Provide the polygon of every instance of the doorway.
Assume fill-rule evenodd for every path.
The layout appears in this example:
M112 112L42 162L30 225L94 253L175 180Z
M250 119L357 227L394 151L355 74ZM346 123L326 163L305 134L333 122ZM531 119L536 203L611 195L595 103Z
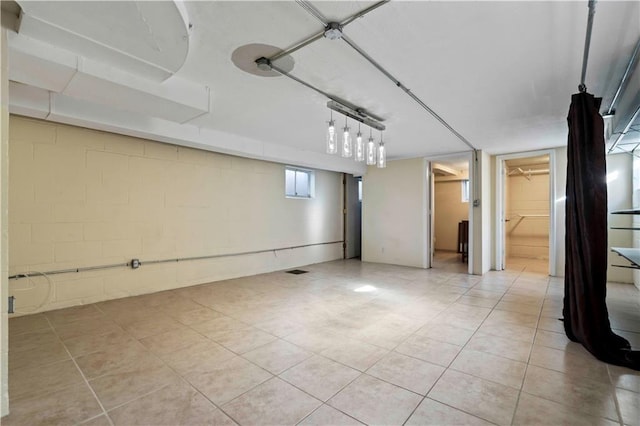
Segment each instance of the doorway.
M344 259L361 258L361 224L362 210L361 206L362 202L362 178L359 176L355 176L348 174L344 174L344 208L343 212L344 216L343 220L344 228Z
M553 152L547 151L500 156L497 157L497 202L496 228L497 232L496 245L496 270L509 270L555 274L554 226L555 208L552 195L554 190L553 162Z
M430 201L429 236L430 268L462 273L470 273L472 263L470 259L471 244L472 186L470 174L470 161L468 155L434 159L429 162L428 172L429 176Z

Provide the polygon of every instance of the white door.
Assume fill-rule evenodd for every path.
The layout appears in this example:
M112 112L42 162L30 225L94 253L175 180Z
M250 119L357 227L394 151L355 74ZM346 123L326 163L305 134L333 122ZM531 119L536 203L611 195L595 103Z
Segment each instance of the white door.
M346 259L357 258L361 256L361 205L360 192L359 188L362 183L361 178L357 178L349 174L345 174L344 185L344 213L345 235L345 253L344 255Z
M496 216L495 221L496 236L495 255L496 270L500 270L504 269L506 265L507 245L507 228L513 231L513 227L509 227L510 219L521 220L525 216L530 217L539 216L541 215L522 215L518 218L511 218L507 215L510 211L509 207L508 190L508 173L507 160L511 163L515 160L521 160L535 157L548 156L548 170L546 171L549 175L548 183L549 187L548 214L543 215L549 217L549 222L548 239L549 243L548 252L548 273L552 276L556 276L556 264L555 260L556 250L555 244L556 238L555 211L556 213L555 198L555 150L541 150L514 154L497 155L496 160L496 212L500 212Z
M427 172L429 189L428 212L429 216L428 220L429 228L429 260L428 267L432 267L435 249L435 193L434 176L432 166L430 162L427 168Z
M501 203L500 201L501 209L500 213L502 237L501 252L499 260L499 267L495 268L498 270L504 270L506 266L506 262L507 244L506 240L507 230L507 223L510 219L507 215L507 207L508 201L507 197L508 191L507 167L505 165L505 160L501 161L502 177L502 186L503 190L501 194Z

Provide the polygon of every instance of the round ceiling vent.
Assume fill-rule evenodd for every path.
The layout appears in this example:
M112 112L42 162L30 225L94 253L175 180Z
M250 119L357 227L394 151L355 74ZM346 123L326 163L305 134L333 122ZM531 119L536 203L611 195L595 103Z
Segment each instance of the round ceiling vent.
M254 43L241 46L234 50L232 54L231 59L235 66L248 73L265 77L274 77L281 76L281 74L271 69L260 69L256 63L256 60L263 57L269 58L274 56L283 51L280 48L265 44ZM280 68L288 73L294 69L294 61L291 56L286 55L273 62Z

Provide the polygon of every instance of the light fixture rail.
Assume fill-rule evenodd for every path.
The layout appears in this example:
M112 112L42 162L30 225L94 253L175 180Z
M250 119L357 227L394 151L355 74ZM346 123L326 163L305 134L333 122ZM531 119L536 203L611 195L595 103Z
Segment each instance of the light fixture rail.
M263 70L272 70L330 99L327 105L327 107L342 114L380 131L385 130L385 126L381 123L382 119L368 112L364 109L356 106L346 101L326 92L311 84L293 75L272 62L272 59L262 57L255 61L258 67Z
M462 135L457 131L446 121L408 88L383 67L347 36L343 35L342 40L344 41L390 80L399 88L404 91L407 95L430 114L448 130L455 136L472 150L476 151L476 148Z
M272 68L278 72L282 72L272 63L282 57L300 49L323 37L334 39L341 39L396 85L399 88L422 108L432 116L458 139L475 152L477 150L475 146L407 87L403 84L379 63L368 54L353 41L343 33L344 27L359 18L389 2L389 0L380 1L348 18L338 23L330 21L325 17L307 0L296 0L296 2L306 11L325 26L324 30L319 33L268 59L271 63ZM302 84L317 91L332 100L337 101L334 97L328 95L324 92L293 76L287 73L280 73L297 81ZM260 57L259 61L265 59Z

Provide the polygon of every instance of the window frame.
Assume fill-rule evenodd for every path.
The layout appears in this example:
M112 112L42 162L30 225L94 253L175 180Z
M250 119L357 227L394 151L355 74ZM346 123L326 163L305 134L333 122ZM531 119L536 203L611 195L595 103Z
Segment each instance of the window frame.
M461 202L466 203L470 202L470 184L469 179L464 179L462 180L461 181Z
M315 197L315 173L313 170L292 166L285 166L285 197L295 199L311 199ZM303 173L307 175L307 191L308 195L298 195L296 190L297 176L298 173ZM289 171L294 172L293 190L293 194L288 192L287 181L287 174Z

